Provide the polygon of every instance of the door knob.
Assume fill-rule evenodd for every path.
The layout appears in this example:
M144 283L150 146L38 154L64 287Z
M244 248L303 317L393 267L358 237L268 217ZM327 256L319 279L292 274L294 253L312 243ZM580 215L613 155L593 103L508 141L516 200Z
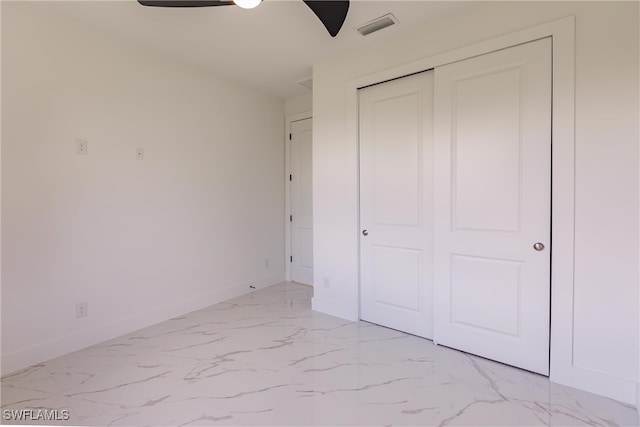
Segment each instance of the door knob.
M536 251L540 251L544 250L545 247L543 243L538 242L534 244L533 247Z
M366 236L368 235L368 229L367 231L366 229L362 231L362 233L365 237Z

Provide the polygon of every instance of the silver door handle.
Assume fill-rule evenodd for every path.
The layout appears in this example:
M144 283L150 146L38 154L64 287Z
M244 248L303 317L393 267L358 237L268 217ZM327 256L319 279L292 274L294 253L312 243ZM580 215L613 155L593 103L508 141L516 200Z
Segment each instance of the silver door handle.
M538 242L534 244L533 247L536 251L540 251L544 250L545 247L543 243L539 242Z
M362 233L365 237L366 236L368 235L368 229L367 231L366 229L362 231Z

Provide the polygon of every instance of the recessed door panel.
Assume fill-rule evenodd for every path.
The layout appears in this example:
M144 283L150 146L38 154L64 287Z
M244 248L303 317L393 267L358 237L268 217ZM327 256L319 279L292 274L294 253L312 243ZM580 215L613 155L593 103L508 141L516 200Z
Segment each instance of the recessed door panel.
M452 139L453 211L455 228L503 231L517 231L519 226L521 169L520 164L520 118L521 110L520 83L520 67L505 69L498 69L451 82L455 108L452 118L452 128L455 133Z
M313 269L313 232L311 228L304 228L300 227L298 230L299 246L300 250L299 255L299 266L305 268Z
M480 330L484 330L517 336L519 332L521 271L521 262L470 256L453 255L451 262L451 322L469 326ZM501 304L494 304L495 295L500 295Z
M373 272L372 276L374 296L376 303L390 305L397 308L415 311L419 310L419 299L421 282L420 278L421 260L421 251L413 249L378 246L373 246ZM403 284L399 288L398 283Z
M420 217L421 187L421 167L420 150L421 138L419 108L420 97L418 93L414 92L390 98L377 100L373 105L374 139L372 148L374 161L374 201L375 223L380 224L417 226Z

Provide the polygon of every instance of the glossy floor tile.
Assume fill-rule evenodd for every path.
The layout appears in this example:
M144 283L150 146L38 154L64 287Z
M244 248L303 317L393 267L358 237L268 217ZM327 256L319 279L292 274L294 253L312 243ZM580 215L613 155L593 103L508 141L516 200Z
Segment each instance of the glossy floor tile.
M638 415L633 407L608 399L550 383L547 378L435 345L430 341L364 322L353 323L310 310L311 288L289 283L282 283L41 364L2 378L2 410L31 409L69 410L69 421L46 422L55 425L350 425L557 425L638 425Z

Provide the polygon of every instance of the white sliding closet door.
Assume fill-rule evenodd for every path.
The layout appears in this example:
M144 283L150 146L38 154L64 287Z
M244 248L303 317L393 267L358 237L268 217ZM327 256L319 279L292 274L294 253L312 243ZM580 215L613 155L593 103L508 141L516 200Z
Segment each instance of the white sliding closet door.
M434 340L441 344L546 375L549 371L550 285L551 89L551 39L543 39L436 68L435 72L434 291Z
M433 72L429 71L362 89L359 93L360 111L360 142L361 280L360 297L361 319L428 338L432 336L433 305L432 298L432 240Z

